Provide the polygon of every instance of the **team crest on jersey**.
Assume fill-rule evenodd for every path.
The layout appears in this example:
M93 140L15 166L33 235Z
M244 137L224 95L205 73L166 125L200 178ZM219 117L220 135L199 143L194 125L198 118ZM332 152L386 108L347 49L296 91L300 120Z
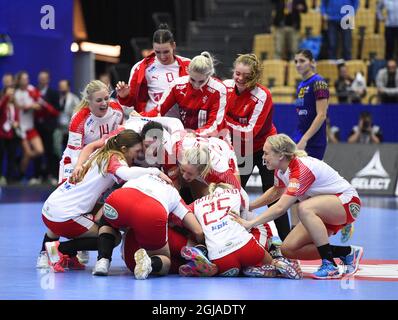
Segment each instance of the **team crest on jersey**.
M89 126L93 124L94 123L94 119L92 118L90 118L86 125Z
M290 193L296 194L298 191L300 187L300 184L298 179L295 178L291 178L293 179L290 179L287 190L288 190L289 194Z
M177 90L181 90L185 88L186 88L186 84L182 84L184 85L177 85L176 88Z
M104 209L104 216L109 219L112 220L116 220L118 217L118 213L113 207L106 203L105 202Z
M349 210L351 214L354 218L358 218L357 217L360 211L360 206L358 204L354 203L350 203L349 206Z
M302 87L299 92L298 94L298 98L301 99L303 99L306 92L308 92L308 87Z

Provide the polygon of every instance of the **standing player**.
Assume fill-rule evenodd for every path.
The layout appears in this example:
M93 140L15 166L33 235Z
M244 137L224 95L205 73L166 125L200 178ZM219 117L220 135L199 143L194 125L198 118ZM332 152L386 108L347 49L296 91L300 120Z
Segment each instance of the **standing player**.
M120 228L127 228L132 231L138 244L142 248L135 252L134 257L136 264L134 271L135 278L143 280L150 274L164 275L168 273L171 265L171 257L168 242L168 217L171 212L182 220L184 225L195 237L199 242L203 241L203 231L197 220L187 207L174 187L154 175L145 175L137 179L133 179L124 184L122 188L116 190L106 199L100 224L98 250L98 260L93 271L93 275L107 275L109 271L113 248Z
M236 216L237 220L248 229L256 225L273 220L282 214L299 199L298 212L300 222L289 234L283 243L281 249L284 256L294 259L313 260L321 258L323 263L317 271L311 275L316 279L327 279L338 278L342 276L333 258L339 258L345 265L344 275L348 276L353 275L358 269L363 253L363 248L352 246L335 246L329 244L329 236L336 233L342 228L356 219L360 211L361 203L355 188L351 185L332 168L322 161L306 155L305 151L297 149L296 144L287 136L283 134L268 137L263 149L265 163L268 169L275 170L275 185L252 203L249 208L255 209L279 199L275 205L270 207L263 213L250 221L246 221Z
M156 107L165 91L173 80L179 77L187 75L187 70L190 60L181 56L175 55L176 45L173 35L166 24L161 24L153 36L153 52L147 57L135 64L131 70L130 77L127 85L125 82L119 82L116 87L119 102L123 105L133 107L136 112L147 112Z
M261 178L263 192L272 187L274 179L273 172L269 170L264 166L262 158L262 148L267 137L276 134L277 131L273 123L273 108L272 97L270 91L259 83L262 71L261 64L255 54L242 54L234 61L233 79L225 80L224 83L228 89L226 124L233 140L233 145L239 161L240 176L242 187L244 188L252 173L255 166L259 169L259 173ZM286 214L277 219L275 222L279 237L284 240L290 230L288 214Z
M297 71L301 76L303 80L299 85L297 89L296 110L298 117L298 126L293 136L293 139L299 150L305 150L309 156L322 160L327 147L326 122L328 105L329 93L328 85L324 78L315 72L315 60L310 50L299 50L296 54L294 59ZM297 214L297 205L291 207L292 229L298 223Z
M162 98L159 102L157 108L148 113L143 114L149 116L165 115L173 106L177 104L181 120L185 128L193 130L199 135L204 136L216 136L220 130L224 128L224 121L226 105L226 88L224 84L213 76L215 72L213 59L208 52L202 52L201 54L193 58L189 66L188 71L189 75L181 77L172 82L168 90L163 94Z

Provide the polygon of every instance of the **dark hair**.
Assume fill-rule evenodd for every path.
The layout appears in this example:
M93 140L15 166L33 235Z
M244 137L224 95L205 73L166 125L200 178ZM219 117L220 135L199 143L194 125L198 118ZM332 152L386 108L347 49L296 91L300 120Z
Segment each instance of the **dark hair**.
M315 60L314 59L313 53L310 50L306 49L301 49L297 51L296 54L301 54L311 61Z
M160 140L163 138L163 125L155 121L150 121L144 125L141 132L141 138L144 140L146 136L150 137L155 138L155 137Z
M27 71L23 70L19 71L15 76L15 88L19 89L20 87L20 82L23 75L26 74L29 78L29 75Z
M360 113L360 118L362 119L366 118L370 118L371 120L372 116L371 113L367 111L364 111Z
M164 43L171 43L171 44L175 42L173 34L166 23L163 23L159 25L158 30L155 31L153 35L153 43L163 44Z

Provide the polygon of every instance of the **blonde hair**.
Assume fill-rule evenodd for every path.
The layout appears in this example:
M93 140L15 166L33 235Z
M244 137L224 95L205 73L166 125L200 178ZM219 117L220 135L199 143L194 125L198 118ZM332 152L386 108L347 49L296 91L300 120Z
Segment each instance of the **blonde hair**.
M299 150L297 149L297 145L295 143L290 137L285 134L279 134L271 136L267 137L267 141L271 146L273 151L284 156L289 160L296 156L298 157L302 157L307 156L307 153L303 150Z
M183 151L182 156L180 163L185 164L189 164L195 166L198 170L201 177L205 178L212 168L210 160L210 155L207 144L201 144L197 147L193 147Z
M105 145L96 152L88 161L84 166L83 171L81 175L81 180L90 168L95 164L97 165L101 174L105 176L105 170L108 166L111 156L115 155L121 160L127 161L122 151L122 147L130 148L137 144L142 142L142 139L140 135L134 131L129 129L125 129L119 133L119 134L108 139Z
M250 89L254 89L254 88L258 82L260 82L261 75L263 71L262 65L261 63L255 54L240 54L236 59L233 65L236 69L236 65L240 63L244 65L246 65L250 67L250 73L248 77L247 78L246 86Z
M210 53L206 51L204 51L199 55L194 57L190 63L188 69L188 73L195 72L201 74L202 74L209 77L215 74L214 64L214 60Z
M217 188L226 189L234 189L234 186L231 185L227 183L210 183L210 185L208 187L209 194L213 194L214 192Z
M79 104L75 107L74 112L75 113L76 113L82 109L89 106L89 101L93 93L97 92L104 89L108 91L109 93L109 88L106 84L99 80L93 80L87 84L85 88L81 94L82 98Z

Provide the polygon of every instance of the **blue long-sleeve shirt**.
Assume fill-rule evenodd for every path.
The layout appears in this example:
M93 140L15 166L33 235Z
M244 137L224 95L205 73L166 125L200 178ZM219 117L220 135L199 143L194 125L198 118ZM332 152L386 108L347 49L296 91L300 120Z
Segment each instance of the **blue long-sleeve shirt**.
M386 27L398 27L398 1L396 0L382 0L378 2L377 11L377 16L379 20L384 20L384 18L382 14L382 11L385 7L387 12Z
M341 20L346 14L347 13L342 13L340 12L342 7L346 5L349 5L353 7L355 11L356 12L359 6L359 0L322 0L320 9L322 15L327 15L329 20L335 21L337 20Z

